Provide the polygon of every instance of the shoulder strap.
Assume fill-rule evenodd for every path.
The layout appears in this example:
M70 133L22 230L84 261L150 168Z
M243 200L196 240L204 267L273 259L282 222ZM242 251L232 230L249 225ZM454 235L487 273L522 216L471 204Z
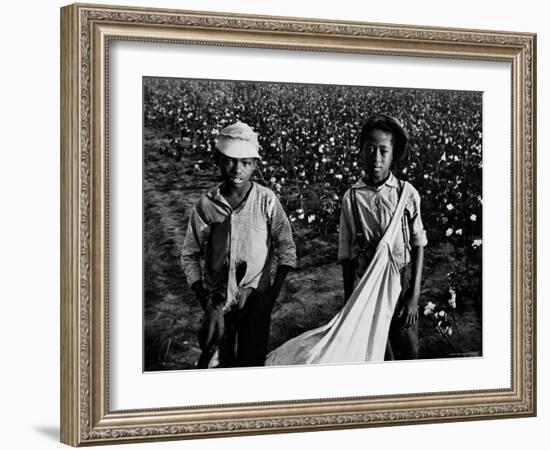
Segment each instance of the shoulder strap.
M406 199L410 193L411 185L408 183L403 183L403 190L401 193L397 206L395 210L388 226L380 242L379 247L383 242L387 245L392 245L396 237L397 233L402 232L402 217L405 209Z
M406 205L401 219L402 225L402 232L404 247L404 251L405 265L407 262L407 257L409 245L409 240L408 223ZM398 179L398 188L399 198L400 200L404 189L405 181ZM405 203L407 200L405 198Z
M359 218L359 213L356 194L356 188L351 187L350 192L350 198L352 213L354 221L355 229L355 236L359 245L361 251L366 251L366 245L365 238L362 225Z

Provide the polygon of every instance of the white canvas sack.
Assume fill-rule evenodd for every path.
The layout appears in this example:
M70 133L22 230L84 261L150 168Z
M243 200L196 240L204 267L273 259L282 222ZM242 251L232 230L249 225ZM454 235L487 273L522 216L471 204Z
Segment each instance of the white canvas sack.
M391 251L396 237L401 231L401 220L410 191L410 183L405 183L397 206L389 225L375 252L373 258L344 307L326 325L306 332L288 341L267 355L266 365L283 365L362 362L367 361L383 361L390 324L401 289L400 273Z

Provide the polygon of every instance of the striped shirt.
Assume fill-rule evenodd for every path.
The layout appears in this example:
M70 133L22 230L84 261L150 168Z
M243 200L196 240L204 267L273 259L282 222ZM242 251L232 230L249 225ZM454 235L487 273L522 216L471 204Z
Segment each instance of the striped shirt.
M391 172L388 178L382 185L377 187L368 185L361 179L351 188L356 189L356 196L359 221L362 225L366 246L366 260L359 268L356 260L356 267L360 276L373 255L390 222L399 200L399 181ZM405 206L406 228L399 234L391 251L399 268L404 267L410 259L410 246L427 246L426 233L421 219L420 202L420 196L417 190L413 188ZM356 228L352 210L350 189L343 195L340 223L338 257L339 261L346 259L357 260L360 252L360 244L356 238Z
M220 193L219 186L212 191L202 195L192 210L189 221L181 255L181 260L187 281L190 286L197 281L203 280L202 260L204 260L204 283L210 294L221 293L226 299L224 310L238 302L240 292L246 292L246 288L253 288L261 292L268 290L271 284L271 270L273 255L277 260L277 264L296 268L296 250L289 221L275 193L269 189L253 182L251 188L243 201L234 210Z

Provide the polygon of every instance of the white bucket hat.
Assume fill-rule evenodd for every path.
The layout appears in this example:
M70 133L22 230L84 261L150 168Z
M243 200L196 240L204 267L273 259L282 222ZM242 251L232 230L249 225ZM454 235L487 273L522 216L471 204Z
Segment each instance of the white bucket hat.
M260 158L259 151L258 135L250 126L238 120L237 122L228 126L221 130L216 140L215 147L223 154L231 158Z

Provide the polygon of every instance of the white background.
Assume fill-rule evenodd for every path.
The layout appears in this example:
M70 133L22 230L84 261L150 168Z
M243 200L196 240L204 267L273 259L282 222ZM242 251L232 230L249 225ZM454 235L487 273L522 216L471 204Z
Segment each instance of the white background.
M510 229L502 224L510 224L510 193L506 183L510 183L510 130L503 132L502 125L510 121L510 65L505 63L438 60L374 56L300 52L203 46L173 46L118 41L111 46L110 163L111 178L110 207L111 244L109 313L110 317L110 407L115 410L232 403L425 392L506 388L510 386L510 310L501 300L510 298L510 283L504 281L510 273ZM143 122L141 92L143 74L153 76L292 81L315 83L472 90L483 91L484 175L483 251L492 264L484 264L483 285L483 308L486 313L483 329L483 357L422 361L402 361L391 364L315 365L309 367L242 369L215 371L178 371L159 373L142 373L142 228L142 197L136 194L142 191L142 143L140 130ZM281 69L293 66L293 72Z
M0 168L3 219L0 237L3 313L0 329L3 355L0 388L2 403L2 448L58 449L59 395L59 34L59 7L64 3L52 1L32 2L9 3L3 6L1 93L2 162ZM550 75L548 51L547 13L537 1L483 3L466 0L459 2L396 1L369 5L348 0L322 4L297 0L257 1L135 1L126 4L152 6L380 22L528 31L538 32L539 73L538 99L539 147L538 170L540 174L539 199L550 189L548 177L542 176L548 165L548 155L542 150L548 146L548 135L541 125L550 121L547 87L544 82ZM537 418L339 431L149 444L141 444L143 448L234 449L300 448L307 447L326 449L344 445L349 449L382 446L430 449L434 448L459 449L489 445L504 449L544 447L536 441L546 435L550 421L548 414L547 353L548 332L543 323L538 328L539 356L539 414ZM539 304L538 315L543 321L550 310L545 299L548 290L542 283L548 264L543 255L548 249L548 237L543 231L538 237ZM539 200L538 229L543 230L548 226L548 208Z

